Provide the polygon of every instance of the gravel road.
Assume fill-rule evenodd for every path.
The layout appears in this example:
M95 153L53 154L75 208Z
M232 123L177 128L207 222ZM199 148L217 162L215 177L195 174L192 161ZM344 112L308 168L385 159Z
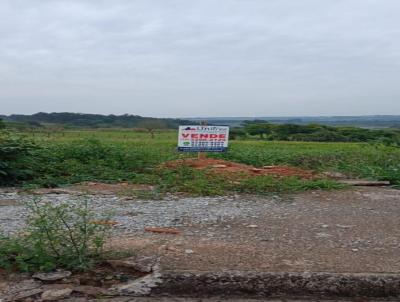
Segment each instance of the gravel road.
M161 263L165 269L195 270L308 271L392 273L400 273L400 189L360 187L351 189L335 191L317 191L278 197L243 196L239 195L218 197L180 198L173 196L168 196L162 200L136 200L116 195L93 194L89 196L91 206L100 213L111 211L115 214L114 220L119 223L114 229L115 235L112 244L118 248L139 249L150 254L162 247L168 246L163 253ZM73 202L81 197L74 194L55 194L31 195L4 188L0 193L0 226L5 233L12 233L21 229L28 210L22 205L26 201L39 196L45 201L56 202ZM145 232L144 227L172 227L182 231L181 235L156 234Z
M28 211L24 203L36 198L44 202L62 203L81 202L84 198L88 198L90 207L99 213L112 213L113 219L119 223L115 228L115 232L120 234L140 231L149 226L164 227L181 227L204 223L209 223L227 221L237 218L258 218L257 213L266 211L270 208L279 208L284 211L286 204L277 201L282 198L258 198L251 196L208 197L190 198L180 198L172 197L161 200L135 200L124 197L105 195L95 195L79 196L68 194L45 194L40 196L20 193L7 189L0 192L0 228L7 234L13 233L23 228Z

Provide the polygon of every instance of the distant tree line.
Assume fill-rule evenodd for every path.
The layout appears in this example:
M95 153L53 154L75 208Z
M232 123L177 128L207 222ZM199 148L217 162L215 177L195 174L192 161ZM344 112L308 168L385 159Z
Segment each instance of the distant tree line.
M331 126L319 124L297 124L293 123L279 124L275 124L261 120L255 120L253 121L244 121L240 127L231 127L230 134L230 139L241 138L256 138L266 140L299 141L330 142L379 142L391 145L400 145L400 129L393 128L377 129L369 129L356 127L340 126ZM31 115L20 115L0 116L0 129L12 125L12 127L23 130L27 128L32 129L44 127L57 128L137 128L146 129L153 138L155 129L177 129L179 125L183 125L196 124L197 122L188 120L165 118L156 118L144 117L136 115L107 115L91 114L69 113L39 113Z
M50 124L52 125L59 124L69 127L88 128L144 128L149 130L152 129L175 129L180 125L187 125L192 124L195 122L181 119L144 117L136 115L125 114L123 115L108 115L92 114L70 113L45 113L41 112L31 115L20 115L0 116L2 118L6 121L16 124L24 125L32 128L39 127Z
M242 127L238 127L231 129L231 138L255 136L260 139L271 140L294 141L336 142L380 142L388 144L395 144L400 145L400 130L390 129L380 129L378 130L353 127L336 127L317 124L300 125L296 124L273 124L265 122L251 121L245 121Z
M362 127L369 128L400 128L400 115L372 115L370 116L309 116L287 117L259 117L254 119L253 121L260 122L268 122L274 124L294 124L301 125L318 124L330 126ZM208 121L209 124L220 125L228 125L234 127L239 127L245 121L251 119L242 117L219 117L217 118L202 118ZM197 117L191 120L201 121Z

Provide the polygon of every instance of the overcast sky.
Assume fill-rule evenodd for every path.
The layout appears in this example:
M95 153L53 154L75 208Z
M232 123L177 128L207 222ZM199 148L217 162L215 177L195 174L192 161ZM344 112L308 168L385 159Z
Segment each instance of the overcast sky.
M400 114L400 0L134 0L64 0L0 0L0 114L47 112L76 112L114 114L126 113L162 117L218 116L360 115L369 114Z

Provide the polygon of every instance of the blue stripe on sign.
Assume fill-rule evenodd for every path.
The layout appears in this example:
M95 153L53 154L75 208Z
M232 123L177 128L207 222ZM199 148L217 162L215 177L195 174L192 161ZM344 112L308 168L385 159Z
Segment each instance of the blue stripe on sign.
M209 147L178 147L177 150L181 152L223 152L227 151L228 148L226 147L213 147L215 148Z

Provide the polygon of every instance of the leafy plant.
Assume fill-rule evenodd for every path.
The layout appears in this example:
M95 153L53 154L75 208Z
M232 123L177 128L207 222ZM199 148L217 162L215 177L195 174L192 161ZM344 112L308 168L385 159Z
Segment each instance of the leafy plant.
M31 140L30 140L20 135L17 135L4 130L0 130L0 185L5 184L11 184L31 178L33 173L32 167L34 162L33 155L33 151L39 147Z
M31 200L27 205L30 210L30 215L27 219L27 225L22 235L14 235L10 237L1 236L0 241L0 267L22 271L47 271L62 268L73 270L84 270L89 268L98 260L102 253L104 244L110 229L109 216L98 217L88 206L88 198L74 202L55 204L48 202L43 202L38 199Z
M162 169L157 172L160 178L159 183L159 190L162 192L182 192L189 193L192 195L203 196L216 195L220 195L224 194L229 184L222 176L207 173L206 171L200 171L184 165L176 167L175 169Z

